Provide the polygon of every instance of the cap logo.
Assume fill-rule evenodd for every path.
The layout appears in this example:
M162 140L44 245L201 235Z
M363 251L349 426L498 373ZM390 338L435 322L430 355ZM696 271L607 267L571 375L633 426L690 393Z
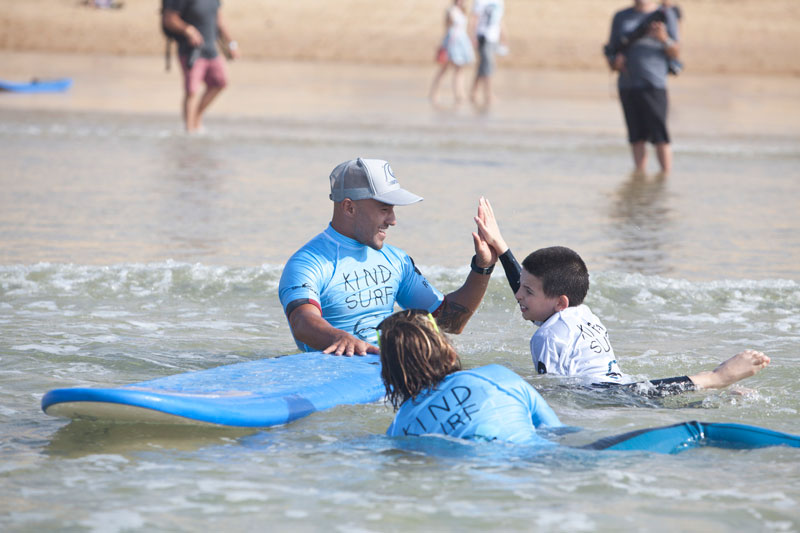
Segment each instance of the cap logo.
M393 185L398 183L394 175L391 167L388 162L384 164L384 168L385 180L388 185Z

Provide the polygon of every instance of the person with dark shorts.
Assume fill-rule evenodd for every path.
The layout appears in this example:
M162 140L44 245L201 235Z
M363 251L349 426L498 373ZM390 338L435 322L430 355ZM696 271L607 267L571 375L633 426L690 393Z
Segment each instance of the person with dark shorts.
M227 85L227 74L224 60L217 52L217 39L221 39L232 60L239 57L238 45L230 36L220 11L220 0L164 0L163 6L162 23L166 31L173 35L178 43L178 53L183 73L184 84L183 117L187 132L196 132L202 129L202 115L212 102Z
M647 160L646 143L654 143L663 176L669 175L672 165L672 156L667 125L668 98L667 91L667 78L671 63L676 61L679 53L678 34L678 22L673 9L666 9L658 20L648 19L661 8L653 0L635 0L633 7L621 10L613 16L609 43L618 43L625 40L627 35L636 34L635 30L646 20L653 20L643 34L627 43L623 49L607 48L614 51L606 57L612 69L619 72L618 88L635 166L635 175L645 175Z
M667 111L667 94L666 89L648 88L646 89L620 89L619 93L628 131L628 139L630 143L649 142L655 145L666 143L671 143L666 123Z
M478 65L475 78L470 93L470 100L473 105L483 110L488 110L491 106L493 98L491 79L495 69L495 54L499 52L505 41L505 33L503 23L503 19L505 7L504 0L475 0L469 21L469 33L473 38L475 46L478 52ZM483 103L478 102L478 92L483 92Z

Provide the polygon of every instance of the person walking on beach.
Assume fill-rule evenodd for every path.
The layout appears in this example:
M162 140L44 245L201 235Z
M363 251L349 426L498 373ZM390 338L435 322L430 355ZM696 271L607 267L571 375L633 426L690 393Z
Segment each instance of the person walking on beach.
M654 143L663 176L670 174L672 166L672 157L669 134L667 128L667 78L671 61L677 60L680 50L678 34L678 22L673 9L663 9L653 0L634 0L634 6L617 12L612 20L609 44L606 48L606 58L611 68L618 73L618 89L626 124L635 167L634 174L645 175L647 161L646 142ZM637 31L643 23L648 25L641 31ZM660 20L653 16L661 14Z
M500 45L505 42L505 32L503 26L504 0L475 0L469 22L469 32L474 38L474 44L478 52L479 60L475 78L470 94L470 99L473 105L480 109L487 110L491 105L493 98L491 79L495 69L495 55ZM478 92L483 92L483 103L478 102Z
M218 52L216 43L219 37L234 60L240 56L237 42L232 39L220 10L220 0L163 0L162 26L178 41L178 52L183 73L184 93L182 110L186 131L191 133L201 131L203 114L214 100L227 85L227 73L224 61Z
M497 258L490 246L473 232L475 254L472 259L470 271L462 287L446 295L435 289L421 273L407 252L385 243L388 228L396 224L395 207L420 202L422 198L401 188L388 161L358 158L336 165L330 176L330 199L334 202L332 219L328 227L297 251L286 263L279 285L279 297L298 347L305 351L320 350L338 355L364 355L378 352L376 326L393 311L396 303L403 308L421 308L436 315L442 328L450 333L460 333L481 302Z
M446 71L453 67L453 90L456 107L464 100L463 75L463 67L474 62L475 58L473 47L467 31L467 15L464 7L466 0L454 0L452 5L446 11L445 23L446 31L440 50L444 50L446 57L445 61L440 63L439 69L436 73L429 92L429 98L434 106L438 106L438 96L439 86Z

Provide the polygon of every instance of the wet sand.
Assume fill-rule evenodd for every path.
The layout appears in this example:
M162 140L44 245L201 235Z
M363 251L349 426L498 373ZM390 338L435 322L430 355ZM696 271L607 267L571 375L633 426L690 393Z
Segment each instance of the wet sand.
M437 122L455 117L476 115L470 109L435 111L425 99L434 72L433 51L442 36L442 15L450 0L405 0L399 3L362 0L283 2L269 0L226 3L222 12L240 44L244 59L230 65L231 86L212 106L207 119L245 117L319 121L356 113L381 120ZM18 81L36 78L72 77L76 85L65 95L0 95L0 109L178 114L182 89L177 65L165 73L157 2L125 1L122 9L93 9L76 0L31 0L4 4L0 17L0 77ZM795 29L800 19L800 3L795 0L682 0L682 57L687 70L670 80L671 126L677 140L684 136L755 135L797 140L800 130L795 117L800 116L800 33ZM522 120L539 131L624 132L613 81L599 52L606 39L612 13L631 3L623 0L506 0L506 25L511 53L501 59L495 80L497 103L488 119ZM449 96L446 83L442 92L446 104Z
M428 65L363 66L358 64L299 61L243 60L229 65L231 84L209 110L209 124L217 117L266 118L325 122L326 118L351 115L371 116L378 121L398 121L405 124L481 118L470 108L434 110L426 100L426 92L434 70ZM11 79L73 77L74 85L67 94L0 94L0 109L21 109L81 112L93 111L127 113L174 114L177 118L181 94L179 71L166 72L158 57L0 51L0 62L4 67L4 76ZM686 73L670 80L671 126L678 143L687 136L715 137L720 135L777 137L779 142L796 142L800 137L800 98L800 77ZM525 121L526 127L545 132L591 132L624 133L613 79L604 71L533 70L505 68L496 75L497 104L486 121ZM443 92L445 104L450 95Z

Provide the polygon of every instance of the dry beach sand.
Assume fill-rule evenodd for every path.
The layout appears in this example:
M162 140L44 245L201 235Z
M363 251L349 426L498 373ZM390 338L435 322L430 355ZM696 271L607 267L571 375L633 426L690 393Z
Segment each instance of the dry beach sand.
M248 59L336 61L379 64L429 64L442 30L443 12L449 0L297 0L289 2L276 0L226 0L223 4L226 17ZM720 73L800 75L800 30L800 3L796 0L684 0L679 3L685 15L682 24L683 57L689 71L697 73ZM5 0L0 11L0 50L123 55L154 55L163 52L163 40L158 30L159 0L124 0L122 9L102 10L83 7L82 0ZM599 47L607 38L612 12L631 4L625 0L506 0L506 20L511 54L502 63L508 67L562 69L604 69Z

